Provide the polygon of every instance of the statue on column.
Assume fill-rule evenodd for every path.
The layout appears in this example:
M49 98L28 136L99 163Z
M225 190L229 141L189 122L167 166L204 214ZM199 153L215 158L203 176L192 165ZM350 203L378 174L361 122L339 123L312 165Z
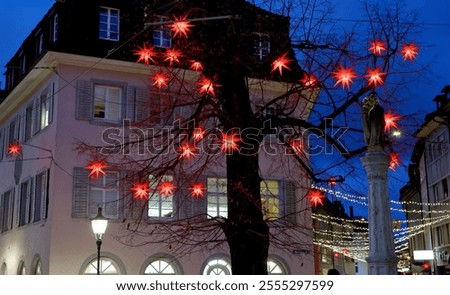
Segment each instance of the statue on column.
M375 93L371 93L369 96L363 99L362 112L362 118L364 134L365 143L369 152L384 152L385 142L385 137L384 130L385 126L384 115L384 109L380 105Z

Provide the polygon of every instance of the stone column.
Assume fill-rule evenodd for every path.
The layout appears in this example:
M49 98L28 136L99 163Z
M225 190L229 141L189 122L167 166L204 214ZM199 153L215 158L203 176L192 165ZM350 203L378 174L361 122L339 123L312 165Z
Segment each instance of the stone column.
M368 203L369 243L369 255L367 258L369 275L392 275L397 274L397 258L395 251L392 228L392 222L388 189L388 170L390 159L384 152L379 152L369 151L361 160L367 175L369 188L368 191Z

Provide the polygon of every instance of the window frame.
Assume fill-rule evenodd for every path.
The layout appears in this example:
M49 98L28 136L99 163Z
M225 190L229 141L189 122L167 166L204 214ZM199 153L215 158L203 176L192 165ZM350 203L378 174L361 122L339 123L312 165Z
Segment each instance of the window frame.
M270 55L271 51L271 44L270 40L269 35L261 33L254 33L255 38L254 41L254 53L258 60L263 61L266 57Z
M13 218L14 218L13 213L14 215L13 209L14 211L14 202L15 198L14 193L14 189L9 189L1 195L0 206L0 207L2 211L0 212L1 216L0 224L1 224L0 232L3 233L12 230L14 221ZM6 203L6 198L8 201L7 205Z
M100 174L99 178L93 179L89 177L89 197L88 216L93 217L97 215L99 206L103 208L103 214L106 218L111 219L118 219L120 216L120 172L115 170L106 170L105 174ZM114 174L117 176L115 181L117 185L112 185L108 184L107 180L108 174ZM93 197L93 192L101 192L101 202L94 202ZM108 201L109 197L106 195L111 192L115 192L116 194L115 200L111 201ZM96 185L94 182L99 180L97 179L101 178L101 185ZM110 211L113 207L115 211L115 214ZM107 207L109 203L116 205Z
M52 42L56 42L57 41L59 36L58 37L59 29L59 16L57 13L52 17L51 30L51 38Z
M173 38L171 29L166 26L167 25L162 24L158 26L154 26L152 36L152 43L155 47L162 48L172 48ZM155 22L163 22L170 21L170 17L160 15L156 15L155 18Z
M17 215L18 213L18 227L24 226L32 222L33 204L32 205L33 199L33 183L32 178L29 178L24 181L20 183L19 190ZM26 190L24 193L24 187L26 184Z
M160 183L164 181L174 181L174 177L171 175L164 175L157 179L151 174L149 177L150 185L149 183L150 189L148 202L147 209L147 217L150 219L170 219L175 217L175 210L174 193L167 196L158 193L157 190ZM168 210L165 208L172 208L171 212L164 214L162 214ZM158 214L151 214L151 210L158 211ZM169 206L164 207L165 204L168 204ZM153 203L157 206L152 206ZM172 213L169 216L168 213Z
M220 198L225 198L227 201L227 177L207 177L207 187L206 194L207 194L206 198L207 208L206 207L207 213L207 218L210 219L218 217L228 218L228 205L226 201L224 209L220 206L222 205ZM213 191L210 190L210 181L215 181L215 190ZM216 206L215 210L210 210L210 203ZM220 190L224 185L225 189ZM209 214L214 212L216 214Z
M119 41L120 39L120 10L116 8L101 6L99 10L99 39L111 41ZM117 22L113 24L113 17L112 12L116 12L117 14ZM106 15L106 22L102 22L102 17ZM114 30L113 31L112 26L116 25L118 30ZM102 24L106 24L106 28L102 29ZM118 35L114 38L113 35Z
M110 85L102 83L94 83L93 91L93 95L92 104L93 102L92 111L92 117L94 120L116 122L121 121L124 117L124 88L120 86L116 85ZM118 96L119 102L117 102L119 110L118 108L117 114L118 112L118 118L111 118L111 105L116 102L111 101L111 90L119 90ZM103 117L97 115L96 105L98 101L104 104ZM104 98L100 100L97 91L102 89L105 91Z

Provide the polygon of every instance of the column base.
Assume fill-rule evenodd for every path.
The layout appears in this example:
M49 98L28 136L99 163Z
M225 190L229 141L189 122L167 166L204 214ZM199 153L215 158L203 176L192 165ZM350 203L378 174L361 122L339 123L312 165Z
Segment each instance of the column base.
M396 275L398 274L397 267L397 257L386 258L380 257L367 257L366 260L368 264L368 274L371 275Z

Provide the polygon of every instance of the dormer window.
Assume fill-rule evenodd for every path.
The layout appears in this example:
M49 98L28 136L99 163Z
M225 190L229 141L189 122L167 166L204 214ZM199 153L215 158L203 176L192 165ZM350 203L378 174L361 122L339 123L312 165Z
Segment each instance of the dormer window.
M269 55L271 49L269 37L268 35L259 33L255 33L254 49L254 53L258 59L262 61L265 57Z
M52 42L56 42L58 39L58 27L59 19L58 14L55 14L52 19L51 30L51 34L50 34Z
M153 29L153 44L155 47L170 48L171 48L172 44L172 34L170 28L167 27L167 25L162 24L160 25L155 25ZM155 22L166 22L170 20L168 17L162 16L156 16L155 18Z
M99 38L106 40L119 41L119 35L120 15L120 11L117 9L105 7L101 7L99 17Z
M36 36L36 48L37 56L41 55L44 51L44 36L42 32L39 32Z
M19 65L20 73L21 75L25 74L26 70L26 57L23 51L22 51L20 55L19 56Z

